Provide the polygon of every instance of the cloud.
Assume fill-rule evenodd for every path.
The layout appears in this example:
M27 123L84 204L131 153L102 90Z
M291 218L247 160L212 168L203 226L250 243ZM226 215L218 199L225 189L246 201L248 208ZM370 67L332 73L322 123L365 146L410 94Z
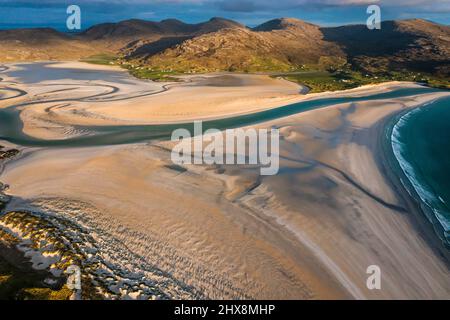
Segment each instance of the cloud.
M203 0L202 3L205 4L212 3L224 11L241 12L253 12L269 10L278 11L292 9L325 9L335 7L354 7L367 6L373 4L379 5L383 8L402 8L405 10L413 10L419 12L448 12L450 9L450 0L436 0L432 1L428 0L281 0L277 1L269 0ZM184 1L188 2L193 0L179 0L180 2Z
M419 10L445 10L450 9L450 0L280 0L276 1L270 0L75 0L42 0L38 1L34 0L0 0L0 7L29 7L58 6L67 5L75 3L81 5L109 4L113 5L130 6L136 5L139 6L160 6L169 5L173 6L182 5L193 5L219 8L225 11L240 11L244 12L259 11L270 9L309 8L315 8L363 6L372 4L376 4L387 7L396 7L413 8Z
M212 1L216 6L225 11L242 12L253 12L269 10L279 11L289 9L295 9L300 8L304 9L319 8L341 6L349 6L373 4L375 0L318 0L314 1L308 0L284 0L280 1L266 0L225 0L223 1Z
M247 0L241 0L237 1L231 0L227 0L223 1L218 1L216 4L219 8L225 11L236 12L253 12L258 10L259 9L253 1Z

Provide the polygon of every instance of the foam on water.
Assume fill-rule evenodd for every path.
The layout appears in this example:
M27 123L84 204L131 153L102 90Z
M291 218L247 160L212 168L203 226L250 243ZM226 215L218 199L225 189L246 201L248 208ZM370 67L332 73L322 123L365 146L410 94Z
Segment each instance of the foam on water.
M423 174L412 158L419 158L421 155L412 155L409 149L411 141L407 141L403 134L403 129L412 122L415 117L419 117L424 108L431 108L435 105L437 101L432 101L425 104L421 107L413 110L400 117L397 122L393 127L391 137L391 144L394 155L400 166L403 173L408 180L400 179L403 185L411 196L417 195L420 199L423 211L429 221L433 224L438 235L445 244L450 244L450 213L447 208L445 200L438 193L440 190L435 189L425 181ZM435 226L438 222L439 226ZM433 143L431 140L429 143ZM410 190L412 186L413 190Z

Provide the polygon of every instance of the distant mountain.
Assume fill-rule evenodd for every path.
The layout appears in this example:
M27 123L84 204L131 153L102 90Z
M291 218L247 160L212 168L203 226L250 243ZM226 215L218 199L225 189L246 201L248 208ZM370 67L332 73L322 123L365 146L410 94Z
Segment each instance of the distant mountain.
M175 19L167 19L159 22L147 21L135 19L122 21L117 23L106 23L93 26L80 34L80 38L109 43L113 47L118 49L133 41L141 40L143 44L160 39L164 37L172 37L189 36L191 37L202 34L217 31L224 28L242 27L242 25L234 21L221 18L213 18L208 21L196 24L188 24Z
M226 29L189 39L164 51L150 55L145 55L145 50L138 51L128 57L157 69L169 69L206 71L221 70L258 71L284 71L297 69L303 65L315 65L319 67L338 66L347 61L354 67L365 72L374 72L410 70L433 73L443 76L449 76L450 56L450 27L423 20L386 21L382 23L382 30L370 30L364 25L355 25L332 28L323 28L297 19L283 18L269 21L250 30L241 28Z
M196 24L188 24L175 19L169 19L158 22L147 21L135 19L114 23L105 23L94 26L78 34L65 34L50 28L20 29L10 30L0 30L0 61L46 60L71 59L78 59L101 53L130 55L146 53L148 43L154 43L153 47L147 49L151 53L165 49L182 41L205 33L217 31L224 28L242 28L242 25L231 20L220 18L213 18L208 21Z
M306 22L298 19L292 18L277 18L279 19L274 19L266 22L254 28L253 27L253 31L263 31L267 32L277 30L296 29L300 29L306 32L318 28L318 26Z
M353 65L365 71L382 70L400 70L405 69L439 74L443 76L450 76L450 27L419 19L392 21L383 22L380 30L369 30L364 25L345 26L334 28L321 28L325 40L339 44Z
M128 58L139 58L148 57L183 42L184 41L204 34L218 31L224 29L245 28L243 25L231 20L215 17L206 22L195 24L187 24L175 19L164 20L156 24L158 27L158 31L150 32L145 35L138 36L134 35L131 38L135 41L131 41L119 51Z
M84 31L81 36L92 40L109 39L119 40L123 38L134 38L138 39L143 37L157 35L163 36L172 35L191 35L217 31L224 28L242 27L242 25L234 21L221 18L213 18L208 21L196 24L188 24L176 19L168 19L157 22L134 19L122 21L117 23L107 23L96 25Z
M85 41L76 39L73 37L49 28L36 28L32 29L0 30L0 61L8 62L9 61L25 61L48 60L63 60L78 59L83 56L89 56L95 54L102 49L93 44L86 43Z
M316 68L338 68L348 63L354 68L369 73L377 73L408 70L431 73L445 77L450 77L450 27L423 20L383 21L381 30L368 30L365 25L353 25L329 28L324 28L297 19L285 18L271 20L252 29L234 21L221 18L213 18L208 21L196 24L188 24L175 19L169 19L158 22L146 21L134 19L115 23L107 23L94 26L77 35L69 35L50 29L24 29L0 31L0 61L63 59L76 59L102 53L118 55L121 61L129 64L146 66L156 70L165 70L206 72L223 70L236 71L283 71L298 70L306 66Z
M343 51L334 43L325 41L319 27L296 19L277 19L268 22L252 30L244 27L227 28L188 39L179 44L153 55L146 55L144 50L141 55L129 55L138 62L159 69L174 69L182 71L216 71L220 70L241 71L287 71L297 67L302 64L313 63L324 63L328 60L331 61L340 60L344 55Z

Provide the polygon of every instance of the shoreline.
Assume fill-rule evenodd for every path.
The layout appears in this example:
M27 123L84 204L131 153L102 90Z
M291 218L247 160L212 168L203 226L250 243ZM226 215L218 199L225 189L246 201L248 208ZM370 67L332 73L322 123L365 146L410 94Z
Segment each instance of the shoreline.
M438 250L446 258L446 262L450 267L450 248L449 243L442 239L440 234L444 230L441 224L436 218L432 208L425 203L404 171L400 162L407 160L397 158L394 150L393 141L393 132L398 124L403 118L413 112L420 112L420 108L426 108L429 102L425 102L411 109L399 112L388 119L385 124L380 136L383 141L381 142L384 155L382 161L387 168L388 176L400 192L412 208L422 227L426 232L434 245ZM442 97L439 99L444 99L447 97Z
M177 94L187 94L191 95L181 101L184 107L178 106L178 101L169 107L173 110L166 114L162 113L159 109L150 113L136 113L136 116L126 116L122 113L114 112L110 114L108 107L95 107L90 116L95 116L95 120L91 117L87 119L79 115L77 119L78 125L96 125L101 126L114 125L137 125L178 124L188 121L198 120L209 121L248 115L293 104L322 98L351 96L358 97L361 93L366 95L371 93L382 92L388 87L400 86L405 87L427 87L420 83L404 81L389 81L381 83L363 85L352 89L302 94L304 85L285 79L270 78L270 75L254 73L255 74L220 72L203 74L183 75L179 77L186 80L182 82L156 82L138 78L130 74L127 70L115 65L99 65L76 61L39 61L44 64L49 63L49 68L56 69L62 69L67 68L112 71L124 73L133 80L154 85L163 88L142 98L149 98L147 104L151 105L151 109L156 109L152 104L162 104L162 100L166 98L168 91L178 90ZM221 76L243 77L269 79L274 83L278 82L287 84L296 89L289 93L267 93L262 95L253 89L254 84L242 86L255 92L247 97L230 97L226 102L227 110L211 115L211 110L207 110L206 115L202 112L190 115L185 113L186 102L194 98L193 92L195 87L190 86L194 78L205 80ZM7 63L3 64L12 67L20 63ZM217 102L213 100L209 101L205 96L205 104ZM137 99L137 106L139 110L141 102ZM146 120L146 116L151 116L151 120ZM269 83L260 83L266 87ZM33 64L33 62L27 62L23 64ZM252 105L258 105L258 107L248 107ZM72 114L72 121L76 115ZM184 91L189 88L189 93Z
M419 219L416 222L416 226L418 227L418 231L420 231L417 234L418 237L423 237L427 238L427 242L430 243L430 241L428 240L432 239L431 242L431 243L435 243L437 242L432 240L435 239L435 236L430 229L430 231L429 233ZM440 251L436 249L438 248L433 245L432 247L438 252L439 252L442 254L442 252ZM427 231L426 235L423 235L425 234L421 231ZM403 194L403 196L408 196L404 194ZM383 131L380 131L380 135L382 132ZM448 266L448 262L447 260L447 264Z
M259 178L251 167L215 166L211 167L185 166L182 171L171 169L168 143L136 143L114 146L66 148L26 148L26 155L8 163L1 177L10 187L9 193L13 198L8 210L35 210L90 223L85 225L90 234L105 235L100 248L125 268L130 263L145 263L150 275L154 267L173 275L170 279L199 289L203 296L215 298L251 297L258 298L317 299L380 298L444 298L449 296L448 280L444 271L448 269L436 247L429 239L434 234L421 232L426 227L421 221L406 213L415 209L410 206L405 207L404 192L385 179L390 170L380 170L381 142L378 136L383 136L382 123L397 113L445 94L440 92L419 95L420 90L413 90L417 95L386 95L381 100L335 101L329 107L313 109L247 125L251 127L279 127L281 135L281 175ZM379 264L383 269L385 291L375 292L366 289L365 269L370 264ZM383 89L377 87L368 90L354 89L353 94L364 96ZM133 265L136 271L142 272L142 265ZM179 297L178 291L173 291L173 297ZM119 244L127 247L127 251L120 249ZM417 88L413 83L406 86Z
M420 214L418 207L409 196L406 190L399 188L397 178L387 164L388 154L384 152L383 146L386 142L385 132L386 124L394 118L396 114L413 110L418 106L423 104L425 100L433 100L433 97L429 96L427 98L423 97L416 102L408 101L406 106L401 107L384 114L380 113L379 120L362 117L371 124L368 128L373 134L363 134L364 139L358 139L354 142L368 148L375 161L372 166L369 161L365 166L360 160L370 160L359 157L363 154L357 154L362 151L348 147L347 151L342 154L343 158L341 160L355 164L358 168L347 167L346 163L342 163L343 167L337 165L340 161L331 160L333 153L332 153L321 161L325 161L325 168L340 168L341 172L346 172L348 179L353 179L353 184L359 183L363 186L365 185L366 190L384 200L390 199L389 192L393 192L393 199L389 201L401 210L395 209L384 210L373 208L373 203L368 201L364 203L365 210L361 212L361 215L373 215L374 218L378 216L378 219L371 222L367 227L374 228L373 224L381 224L377 229L371 229L375 237L380 237L378 241L387 246L390 241L391 249L383 248L387 251L380 252L384 258L389 260L396 265L398 264L397 268L389 270L388 265L383 266L383 272L389 272L392 283L402 283L401 279L412 282L404 285L410 289L405 289L403 295L398 293L393 295L390 299L394 298L405 299L406 296L424 299L432 298L436 293L429 292L425 295L426 289L420 294L420 282L428 278L429 282L432 278L432 263L440 264L442 269L449 270L449 254L439 241L437 236ZM342 261L339 255L348 255L344 251L340 252L332 242L329 247L323 245L320 248L325 258L328 257L337 263L337 273L341 270L345 272L345 268L348 262ZM356 260L360 259L357 255L365 253L359 251L351 242L357 239L352 239L344 250L354 250L354 257L348 256L347 259ZM301 227L303 223L309 225L311 221L305 221L299 224L299 230L295 225L290 227L290 231L299 233L300 240L304 233L305 229ZM407 275L397 272L403 268L407 268L423 274L421 276ZM367 239L371 244L366 247L367 250L371 249L380 248L380 244ZM386 180L386 185L383 187L381 183L377 179L376 172L379 172ZM339 210L339 215L352 212L350 204L344 209ZM294 119L301 119L294 116L282 121L293 126ZM305 112L303 118L312 118L316 110ZM373 294L360 287L367 298L374 297ZM337 105L329 109L347 110L344 105ZM366 128L366 123L361 119L359 123L353 126ZM301 210L302 206L299 206L294 202L292 210ZM323 110L316 115L332 113L332 110ZM267 215L275 218L269 206L267 210ZM278 192L278 196L283 195L284 188ZM349 197L347 190L341 197ZM319 224L319 230L323 228L324 221ZM309 235L314 239L316 231ZM381 259L380 255L370 259ZM276 192L280 185L276 185L274 192ZM287 221L280 220L281 224L286 224ZM351 219L345 222L352 225ZM389 293L387 296L381 295L384 299L389 297ZM364 234L366 232L363 228L360 233ZM355 282L354 274L350 279ZM366 105L378 105L373 102ZM267 125L274 125L273 120ZM320 237L316 241L321 241L324 239ZM376 193L376 186L379 185L379 189ZM336 233L336 229L328 232ZM350 198L357 200L358 196ZM260 210L266 211L264 206ZM399 289L394 287L393 292ZM439 263L435 261L438 256ZM379 219L386 220L382 223ZM358 242L364 239L358 238ZM335 164L330 166L329 162ZM350 230L357 227L350 227ZM310 121L305 121L310 125ZM290 184L295 184L292 180ZM326 192L326 190L322 189L320 190ZM327 237L325 234L321 237ZM428 267L426 262L428 258ZM291 132L290 136L294 136ZM332 224L335 225L336 221Z
M15 105L15 109L1 110L7 116L23 123L23 133L16 133L17 141L28 140L29 146L61 145L68 138L75 139L79 136L80 143L92 132L109 130L113 133L109 136L117 135L123 126L150 126L155 125L155 129L165 130L169 127L181 124L188 125L194 120L209 121L220 129L220 123L235 121L267 121L263 117L273 118L279 113L283 113L287 116L294 114L289 109L299 108L300 113L303 103L308 110L307 103L312 105L326 99L358 99L372 95L387 93L400 89L410 90L415 89L428 90L414 83L392 82L376 85L371 85L339 92L329 92L306 95L293 94L293 87L298 93L298 86L284 88L285 84L291 82L263 78L246 75L241 78L232 78L244 82L243 84L223 87L217 86L208 87L204 82L211 78L215 81L230 81L230 79L214 78L220 76L213 75L202 78L198 85L190 83L174 87L161 93L146 92L145 96L137 95L130 87L117 85L116 91L122 98L115 100L107 93L97 94L94 101L84 97L72 97L38 100ZM75 64L63 64L50 65L51 70L63 67L93 67L85 63ZM71 88L81 90L82 84L75 82ZM218 95L223 105L214 105ZM103 89L101 85L88 90L96 90ZM44 143L45 140L52 140L52 143Z

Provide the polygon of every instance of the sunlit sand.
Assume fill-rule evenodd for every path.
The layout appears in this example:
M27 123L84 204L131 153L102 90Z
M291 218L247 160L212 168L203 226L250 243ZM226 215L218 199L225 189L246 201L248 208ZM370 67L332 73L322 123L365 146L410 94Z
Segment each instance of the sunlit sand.
M380 298L384 299L449 298L450 284L447 266L430 231L422 226L415 209L389 172L382 150L384 127L392 117L402 111L450 94L444 91L421 95L334 105L258 124L257 128L280 128L280 174L261 178L256 169L248 166L187 165L182 172L171 167L170 153L172 141L146 141L126 145L73 148L25 148L19 157L5 164L0 180L9 185L8 194L13 197L7 210L38 210L78 221L98 239L104 260L112 259L130 273L140 272L160 285L172 298L237 298L282 299ZM38 139L64 139L93 133L78 130L77 126L99 126L188 122L197 119L214 119L255 112L319 97L359 96L386 91L395 88L420 88L416 84L398 82L369 86L342 92L303 95L302 87L284 80L261 75L217 74L189 76L185 82L163 83L136 80L119 69L72 62L53 64L48 67L60 71L62 79L47 79L27 81L18 74L10 76L17 66L11 65L2 83L24 91L29 94L0 101L0 107L4 108L38 99L43 101L20 107L24 133ZM376 264L383 269L383 290L369 291L366 286L366 267ZM68 69L102 73L103 77L74 80L63 74Z

